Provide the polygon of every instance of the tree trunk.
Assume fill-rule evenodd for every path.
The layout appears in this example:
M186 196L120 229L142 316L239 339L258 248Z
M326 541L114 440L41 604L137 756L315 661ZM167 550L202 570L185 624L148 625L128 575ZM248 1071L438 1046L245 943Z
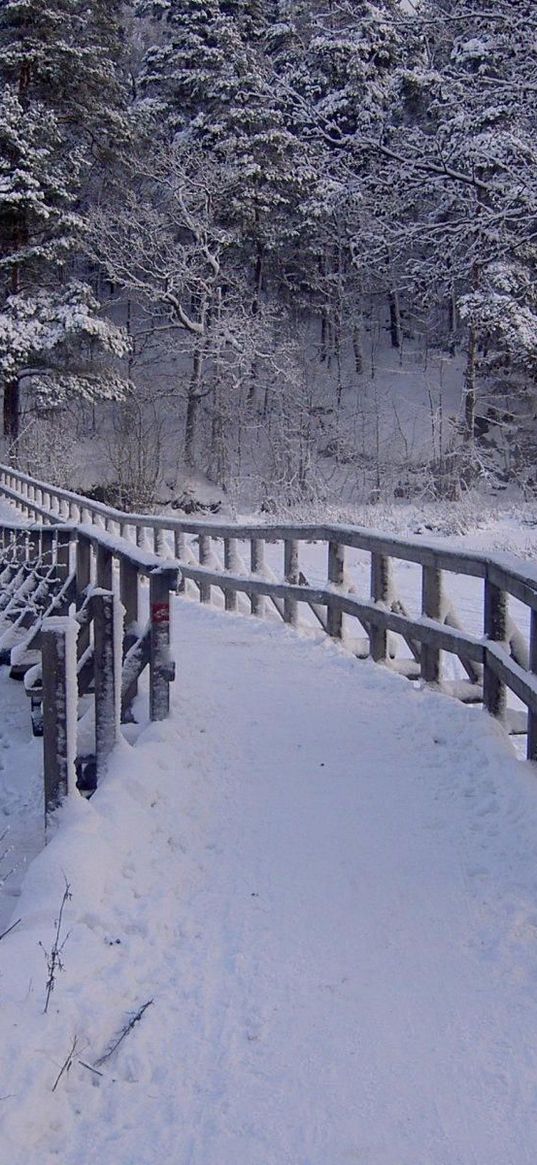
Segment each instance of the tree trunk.
M359 376L363 375L364 366L363 337L362 322L360 318L360 322L355 324L353 328L352 339L356 374Z
M470 443L474 441L475 427L476 401L476 373L478 338L476 326L471 323L469 331L467 359L464 382L464 424L466 440Z
M12 445L17 442L20 432L20 381L16 378L5 382L4 387L3 420L4 435Z
M194 449L196 436L199 405L201 398L200 394L203 360L200 342L196 347L193 358L193 368L187 396L187 409L185 427L184 455L187 466L194 467Z
M251 311L254 318L258 315L260 308L263 280L264 256L263 247L261 242L258 238L257 245L257 250L254 274L254 293ZM258 368L257 359L254 357L251 368L250 381L248 393L248 400L249 404L253 405L256 399L258 375ZM256 225L259 225L259 213L256 208L255 217Z
M395 349L400 350L402 346L402 334L399 297L396 290L391 290L389 294L390 330L391 346Z

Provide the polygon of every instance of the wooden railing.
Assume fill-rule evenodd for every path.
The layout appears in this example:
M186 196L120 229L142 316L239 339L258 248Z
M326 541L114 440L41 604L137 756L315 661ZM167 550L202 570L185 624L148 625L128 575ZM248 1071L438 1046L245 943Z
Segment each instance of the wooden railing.
M0 630L12 629L17 639L9 651L13 673L23 678L30 699L35 733L44 736L45 807L48 812L60 802L78 773L78 787L88 791L96 785L119 734L120 723L130 718L139 678L146 667L149 671L149 718L154 721L167 718L170 702L169 688L176 672L170 656L170 596L178 590L179 572L176 562L165 560L92 527L82 528L69 523L25 527L3 523L0 527L0 558L2 562L0 598ZM81 751L77 745L78 702L90 693L93 707L92 740Z
M507 727L518 721L518 731L527 731L527 757L537 761L537 569L508 555L473 553L417 538L401 539L359 527L317 524L242 524L177 519L166 515L128 514L43 483L7 467L0 467L0 494L11 500L26 517L52 521L76 519L86 525L142 547L150 544L155 554L177 558L182 574L181 589L197 595L202 603L215 602L228 611L247 610L258 616L270 613L291 626L314 624L335 640L345 639L351 649L410 677L434 684L467 702L480 703ZM482 581L482 633L466 631L447 592L446 578L459 575ZM393 563L415 564L421 575L419 610L411 615L396 593ZM307 581L303 547L312 542L324 545L326 566L319 584ZM348 568L349 551L365 553L369 563L367 594L361 594ZM523 721L507 704L507 690L527 709ZM451 656L457 661L459 676L448 681L446 661ZM509 611L510 598L518 604L523 626L516 626ZM357 641L351 624L360 626L363 637ZM282 549L279 565L276 561L277 544Z

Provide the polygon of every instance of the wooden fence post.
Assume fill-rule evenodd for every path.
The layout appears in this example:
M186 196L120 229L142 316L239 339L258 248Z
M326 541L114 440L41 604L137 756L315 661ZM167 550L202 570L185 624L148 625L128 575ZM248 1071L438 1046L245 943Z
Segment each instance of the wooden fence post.
M94 645L95 723L95 736L97 780L103 775L107 759L118 739L120 728L120 687L122 662L121 621L118 617L118 600L111 592L99 591L93 595Z
M391 594L391 564L388 556L373 552L371 552L371 598L376 603L380 603L389 609ZM376 662L386 662L388 655L388 634L385 628L372 623L369 630L370 652L372 659Z
M46 815L53 811L75 785L76 722L77 716L76 640L77 628L75 622L67 617L56 617L44 619L41 632L43 702L44 790Z
M250 554L251 574L262 577L264 569L264 540L259 538L252 538L250 541ZM250 595L250 604L251 614L262 617L265 609L265 596L252 592Z
M328 552L328 579L330 584L339 587L344 583L345 547L334 541L330 541ZM342 612L329 602L327 606L327 634L334 638L342 638L343 617Z
M224 537L224 564L225 570L237 575L239 567L238 560L237 540L234 538ZM236 591L230 588L224 587L224 598L225 610L229 612L233 612L237 610L238 602L238 596Z
M424 565L422 569L422 614L440 623L442 614L442 572L433 565ZM423 642L421 649L421 678L428 683L439 683L441 676L441 654L440 650Z
M200 534L198 538L199 552L199 562L200 566L205 566L209 565L211 556L211 540L208 535ZM203 603L211 603L211 584L202 579L200 582L200 601Z
M291 539L285 539L284 544L284 573L286 582L292 585L297 585L299 581L299 544L297 540ZM284 601L284 621L295 627L298 621L298 602L294 599L286 598Z
M176 592L178 581L178 570L163 567L151 572L149 578L150 590L150 718L153 722L166 719L169 713L170 703L169 685L175 677L175 669L170 657L170 592Z
M507 639L507 594L485 577L484 614L484 628L485 636L492 642L504 643ZM496 675L489 664L488 653L485 651L485 658L483 684L483 699L484 705L488 712L500 720L504 717L506 709L506 689L504 684Z

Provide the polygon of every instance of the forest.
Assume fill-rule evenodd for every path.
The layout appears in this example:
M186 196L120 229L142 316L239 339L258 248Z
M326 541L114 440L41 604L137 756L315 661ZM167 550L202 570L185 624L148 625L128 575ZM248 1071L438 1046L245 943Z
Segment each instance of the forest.
M3 459L55 483L88 490L127 509L248 503L265 511L340 500L460 499L465 491L518 489L526 500L537 495L537 5L531 0L134 0L3 0L0 12L0 370L3 388Z

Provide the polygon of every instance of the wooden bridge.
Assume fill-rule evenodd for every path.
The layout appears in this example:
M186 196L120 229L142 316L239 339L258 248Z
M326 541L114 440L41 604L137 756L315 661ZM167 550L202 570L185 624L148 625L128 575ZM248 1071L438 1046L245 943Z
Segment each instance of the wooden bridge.
M511 732L527 735L527 757L537 761L537 569L508 555L470 553L419 538L400 539L362 528L338 525L246 524L183 520L166 515L128 514L37 480L10 467L0 465L0 494L25 518L25 526L5 525L0 533L5 571L14 559L22 582L35 595L44 583L43 570L54 568L58 577L51 603L36 610L33 620L20 607L25 587L18 594L18 641L11 653L11 665L27 672L26 683L35 708L42 701L45 713L45 761L48 808L55 806L69 785L68 770L74 759L59 742L73 738L73 730L64 728L69 686L77 682L79 699L94 691L96 724L95 745L88 759L78 756L78 768L100 774L119 731L120 718L128 718L141 670L150 668L150 716L156 720L167 716L173 667L169 657L169 595L176 590L223 609L279 619L293 627L316 628L363 659L368 656L414 681L420 680L468 703L480 704ZM478 585L482 628L465 628L449 595L449 581L457 575ZM418 610L400 598L395 565L412 566L419 574ZM369 562L367 594L354 575L350 556ZM74 629L56 620L75 610ZM142 628L139 613L148 606L148 619ZM124 633L118 632L121 607L124 613ZM42 664L36 663L35 651L42 653ZM14 567L5 576L11 586Z

